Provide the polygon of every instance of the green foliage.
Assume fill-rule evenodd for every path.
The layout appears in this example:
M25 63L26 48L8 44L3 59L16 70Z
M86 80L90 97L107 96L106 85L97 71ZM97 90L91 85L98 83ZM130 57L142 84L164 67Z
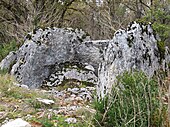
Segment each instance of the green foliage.
M161 41L158 41L157 44L160 55L160 63L163 61L161 60L165 58L165 42Z
M151 10L147 12L147 14L143 17L140 19L138 19L144 22L150 22L154 23L152 25L153 29L157 32L161 39L161 41L168 43L169 39L170 39L170 34L169 36L170 30L170 15L168 11L164 9L163 10L161 6L165 6L164 5L160 5L156 8L151 8ZM166 44L168 45L170 44Z
M158 33L162 41L166 41L167 38L169 38L170 29L170 25L169 23L170 19L170 15L164 11L162 10L157 9L159 10L155 11L154 11L153 15L155 22L154 20L153 26L154 30Z
M145 127L150 126L159 127L163 126L163 124L167 108L162 104L161 100L158 99L161 94L161 92L159 89L158 83L154 80L153 79L149 79L142 73L135 72L135 73L128 74L130 73L124 73L123 76L118 77L118 82L116 86L114 86L111 95L95 103L95 107L97 111L96 115L95 116L95 126L111 127L115 126L116 127Z
M14 41L9 42L11 43L6 43L0 44L0 62L10 51L14 51L17 50L18 46L16 42Z
M1 70L0 68L0 75L5 75L8 71L8 69L3 69Z

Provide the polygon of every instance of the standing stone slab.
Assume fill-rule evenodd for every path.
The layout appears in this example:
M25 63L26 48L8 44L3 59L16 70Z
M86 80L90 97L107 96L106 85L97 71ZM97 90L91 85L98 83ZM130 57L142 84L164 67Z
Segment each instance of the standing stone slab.
M135 70L142 71L151 78L157 70L160 69L166 71L168 63L170 62L169 54L167 53L168 49L166 47L165 59L162 60L161 56L160 58L160 51L158 50L157 43L158 40L156 39L152 28L150 24L146 25L141 24L134 22L128 26L127 30L119 30L115 33L114 38L110 41L106 51L104 53L103 61L100 63L98 73L98 78L99 82L97 87L97 91L98 97L104 98L103 97L108 93L109 93L113 85L116 81L116 77L126 71L133 71Z

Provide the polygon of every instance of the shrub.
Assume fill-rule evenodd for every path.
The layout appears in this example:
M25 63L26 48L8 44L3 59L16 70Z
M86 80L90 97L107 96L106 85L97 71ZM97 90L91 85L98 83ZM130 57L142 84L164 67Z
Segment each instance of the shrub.
M110 95L99 101L95 101L95 108L97 112L95 116L95 126L112 127L162 127L163 125L166 112L167 108L166 106L162 104L162 102L159 98L162 94L159 88L159 86L155 79L149 79L142 73L137 72L131 73L127 73L127 72L122 75L123 76L118 77L118 81L116 85L114 86Z
M16 42L14 41L12 41L9 43L0 44L0 61L7 55L9 55L7 54L11 51L13 51L17 50L18 46Z

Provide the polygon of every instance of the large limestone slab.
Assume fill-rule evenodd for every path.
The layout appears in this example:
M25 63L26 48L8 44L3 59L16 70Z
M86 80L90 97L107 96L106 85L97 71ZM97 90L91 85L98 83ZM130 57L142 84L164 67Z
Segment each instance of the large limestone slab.
M156 71L160 69L164 71L168 71L168 64L170 61L169 55L167 46L166 48L165 46L165 51L163 59L160 55L161 52L160 52L158 48L157 43L159 41L156 37L154 32L151 26L151 24L146 25L134 22L130 24L126 30L121 29L116 32L112 40L110 40L109 44L105 51L104 50L103 61L100 63L98 73L99 74L98 78L99 82L97 88L97 90L98 96L103 98L111 89L116 80L116 77L126 71L135 71L133 70L143 71L148 77L152 77L156 72Z

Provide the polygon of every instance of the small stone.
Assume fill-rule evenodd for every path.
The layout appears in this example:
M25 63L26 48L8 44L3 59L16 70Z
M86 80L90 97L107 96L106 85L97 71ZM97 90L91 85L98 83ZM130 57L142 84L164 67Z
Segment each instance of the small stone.
M71 110L73 110L74 111L78 109L80 107L76 106L71 106L66 109Z
M62 92L56 92L56 97L63 97L64 95L64 93Z
M67 122L68 124L75 123L77 122L77 119L75 118L68 118L64 121Z
M93 91L97 89L94 87L86 87L89 91Z
M79 98L80 97L87 100L91 100L92 98L90 94L91 93L85 92L83 92L79 94Z
M75 94L71 94L71 97L76 97L76 95Z
M92 65L88 65L84 67L86 68L84 69L86 69L90 70L94 72L95 70L93 66Z
M30 88L26 85L23 85L23 83L20 87L25 89L29 89Z
M76 97L75 100L78 101L82 101L84 100L80 97Z
M56 103L52 100L47 99L37 98L38 101L48 105L49 105Z
M71 88L73 89L69 88L68 89L67 91L73 93L74 94L78 94L79 90L79 88Z
M31 127L31 125L27 122L21 119L22 118L17 118L19 119L16 119L6 123L7 124L5 124L0 127Z
M28 113L25 117L26 120L31 119L33 116L29 114Z
M85 88L80 88L80 92L84 92L88 90Z

